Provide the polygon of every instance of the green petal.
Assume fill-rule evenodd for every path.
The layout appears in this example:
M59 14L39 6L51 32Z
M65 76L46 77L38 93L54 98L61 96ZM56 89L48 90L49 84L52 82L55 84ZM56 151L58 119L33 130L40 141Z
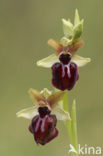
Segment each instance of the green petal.
M51 106L49 107L53 109L58 103L60 101L61 101L64 95L64 92L63 91L59 91L49 96L47 99L48 105Z
M31 107L30 107L22 110L17 113L16 112L17 117L22 117L27 119L31 119L38 114L37 107L35 106Z
M85 58L78 55L75 55L73 56L71 61L72 61L77 64L78 67L81 67L85 65L91 61L91 59L89 58Z
M53 54L37 62L37 65L43 67L48 68L52 67L53 64L59 61L58 56L55 55L57 54Z
M69 113L67 112L59 106L56 106L52 111L52 115L54 112L55 116L56 114L57 120L68 121L66 120L71 120Z

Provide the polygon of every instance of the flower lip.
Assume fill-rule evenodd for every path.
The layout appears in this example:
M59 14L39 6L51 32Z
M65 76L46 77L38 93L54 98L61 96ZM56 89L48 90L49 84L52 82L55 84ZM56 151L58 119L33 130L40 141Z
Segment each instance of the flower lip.
M45 117L43 116L48 115L52 112L47 108L49 107L39 107L38 110L40 117Z
M34 138L37 144L45 145L47 143L51 141L56 137L58 136L58 131L56 127L57 121L57 119L55 115L53 114L49 114L51 115L46 115L43 117L42 117L39 115L38 115L33 118L29 127L29 131L34 135Z
M60 62L62 62L64 64L68 64L70 62L71 58L71 54L66 52L64 52L60 54L59 58Z

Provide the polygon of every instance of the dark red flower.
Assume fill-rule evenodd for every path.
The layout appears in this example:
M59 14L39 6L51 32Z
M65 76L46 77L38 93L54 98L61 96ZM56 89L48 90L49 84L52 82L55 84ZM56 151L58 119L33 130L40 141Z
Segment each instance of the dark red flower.
M71 90L74 86L79 77L78 70L78 68L76 64L72 62L70 62L71 58L71 55L68 53L64 53L66 52L62 53L59 57L60 62L55 63L52 67L52 83L54 86L55 87L58 89L62 90L62 91L66 89Z
M58 130L54 127L56 127L57 120L55 115L51 114L51 111L47 108L49 107L39 107L39 110L38 108L39 115L37 115L33 118L29 127L30 132L34 135L34 138L37 144L45 145L45 144L49 142L53 139L58 135Z

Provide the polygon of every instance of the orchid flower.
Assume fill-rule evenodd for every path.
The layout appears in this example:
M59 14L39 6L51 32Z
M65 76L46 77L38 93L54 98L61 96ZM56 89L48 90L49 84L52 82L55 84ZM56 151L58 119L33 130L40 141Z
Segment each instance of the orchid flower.
M32 120L31 119L35 116L38 115L38 108L41 107L48 107L49 109L52 113L53 114L55 114L57 118L57 120L61 120L63 121L70 120L70 116L68 112L67 112L62 108L58 105L58 102L62 100L64 93L65 92L59 91L55 93L52 93L52 92L45 88L45 89L40 92L36 90L32 89L29 90L29 95L32 100L34 104L34 106L24 109L20 111L16 114L18 118L19 117L22 117L28 119Z
M70 22L70 18L69 20L62 19L64 35L61 39L60 42L56 41L52 39L48 40L48 45L52 47L55 51L56 52L47 57L38 61L37 64L39 66L47 68L51 68L54 63L59 62L59 56L62 52L66 52L70 53L72 57L71 61L77 64L78 67L81 67L85 65L91 61L91 59L89 58L85 58L76 54L77 50L82 47L83 47L84 43L82 40L80 40L83 30L83 25L84 19L80 20L78 12L78 10L76 10L75 15L74 21L74 25Z

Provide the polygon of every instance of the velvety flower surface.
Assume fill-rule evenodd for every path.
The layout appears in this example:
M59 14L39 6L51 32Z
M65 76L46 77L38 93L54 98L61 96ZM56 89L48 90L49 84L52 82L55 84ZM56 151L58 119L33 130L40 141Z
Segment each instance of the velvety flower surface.
M60 91L55 93L53 93L50 91L46 89L40 92L36 90L32 89L30 89L29 92L30 98L33 100L34 106L29 108L24 109L18 112L17 115L19 117L23 117L29 119L31 119L31 123L29 127L29 131L32 133L37 144L39 144L44 145L52 140L58 135L58 131L56 127L57 121L58 120L67 121L65 120L70 120L70 116L68 112L64 111L64 109L59 106L58 103L60 101L61 101L64 95L64 92Z
M78 68L76 64L72 62L70 62L71 58L70 54L66 53L67 54L63 53L62 53L59 58L60 62L55 63L52 67L52 83L56 88L64 91L66 89L71 90L74 86L79 77L78 70Z
M58 135L58 129L57 131L56 126L57 120L56 115L50 113L50 112L47 107L39 107L39 115L38 115L33 118L29 127L30 132L34 135L34 138L37 144L45 145L45 144L49 142L53 139Z

